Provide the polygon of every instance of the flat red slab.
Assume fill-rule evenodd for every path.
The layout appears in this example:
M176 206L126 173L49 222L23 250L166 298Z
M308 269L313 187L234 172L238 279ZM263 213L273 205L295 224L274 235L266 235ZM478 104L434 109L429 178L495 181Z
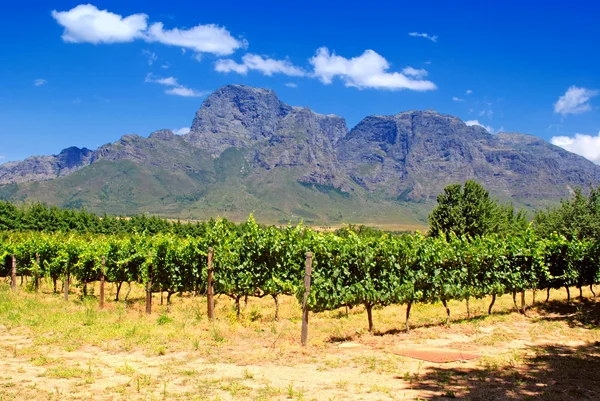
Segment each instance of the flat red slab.
M400 349L389 351L398 355L420 360L437 363L444 363L465 360L470 360L480 358L482 355L467 352L433 348L413 348L409 349Z

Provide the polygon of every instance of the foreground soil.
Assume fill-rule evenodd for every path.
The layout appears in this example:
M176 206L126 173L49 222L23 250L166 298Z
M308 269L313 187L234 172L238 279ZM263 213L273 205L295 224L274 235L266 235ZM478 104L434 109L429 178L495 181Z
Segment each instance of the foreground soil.
M3 283L0 290L0 400L151 400L166 399L199 400L418 400L427 399L512 400L600 400L600 305L589 291L584 291L584 299L567 300L565 291L553 291L549 303L539 302L529 308L526 315L515 312L511 296L500 297L491 316L487 315L488 300L470 300L471 318L467 320L465 303L450 303L453 316L451 326L445 326L445 311L441 305L416 305L411 320L412 331L404 331L404 306L393 306L375 310L375 333L366 332L366 314L359 308L310 315L310 346L299 346L301 312L295 298L282 299L279 322L273 320L274 304L266 299L249 299L239 320L228 298L218 298L216 322L206 320L204 297L173 297L173 306L157 305L152 315L145 315L141 290L135 287L128 302L109 302L105 310L99 310L96 298L81 299L74 292L67 303L49 290L35 295L22 288L13 295ZM444 363L430 362L432 356L456 355L457 351L474 358ZM531 305L533 294L527 293L527 300ZM414 358L400 355L404 349Z

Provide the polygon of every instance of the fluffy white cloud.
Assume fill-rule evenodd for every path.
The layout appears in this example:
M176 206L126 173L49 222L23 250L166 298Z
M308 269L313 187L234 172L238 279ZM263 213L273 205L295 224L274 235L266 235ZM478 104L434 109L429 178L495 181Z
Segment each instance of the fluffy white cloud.
M174 77L159 78L155 77L151 74L148 74L145 79L145 83L154 83L170 87L165 90L165 94L174 95L185 97L201 97L207 94L207 92L195 90L179 84L178 80Z
M463 102L466 100L461 98L455 97L453 97L452 100L456 102Z
M182 127L184 128L175 129L171 130L177 135L185 135L189 133L190 132L190 128L188 127Z
M431 36L426 33L411 32L407 35L414 37L421 37L432 41L433 42L437 42L438 38L438 36L436 35Z
M433 90L437 88L433 82L425 80L416 79L412 79L401 73L395 72L387 72L390 67L389 62L380 55L372 50L367 50L360 56L349 59L339 56L334 53L329 51L327 47L322 47L317 50L316 55L309 60L314 68L314 76L318 78L325 84L330 84L335 77L340 77L348 87L355 87L361 89L367 88L397 90L402 89L407 89L419 91Z
M79 5L68 11L52 11L52 16L60 25L64 27L62 38L65 42L78 43L84 43L84 42L96 44L103 43L109 43L130 42L136 39L142 38L147 27L147 20L148 16L145 14L136 14L126 17L112 13L106 10L101 10L90 4L85 5Z
M473 91L469 89L468 91L467 89L465 93L468 95L469 95L473 93Z
M115 43L130 42L138 39L170 45L191 49L198 53L203 52L219 55L230 55L237 49L247 46L246 42L235 39L226 28L212 24L204 25L198 25L189 29L165 29L162 22L157 22L148 26L148 15L140 13L125 17L105 10L100 10L92 4L79 5L68 11L52 11L52 16L64 29L62 38L65 42L78 43Z
M580 88L572 85L563 96L559 97L558 101L554 105L554 112L564 115L569 114L579 114L591 110L591 106L588 101L593 97L598 95L598 91L584 88Z
M290 76L303 76L307 74L300 68L295 66L288 60L278 60L249 53L243 56L241 64L229 59L218 60L215 65L215 70L222 73L234 72L245 75L251 70L259 71L265 75L270 76L274 74L282 74Z
M285 84L286 87L295 88L299 87L298 86L297 84L292 82L289 82Z
M231 59L219 59L215 64L215 71L224 73L235 72L239 74L246 75L248 71L248 67L244 64L240 64Z
M187 30L175 28L170 30L165 30L163 23L158 22L151 25L147 31L146 40L159 42L163 44L176 46L191 49L197 52L201 52L212 53L218 55L227 55L231 54L236 50L248 44L233 37L227 29L213 24L205 25L198 25Z
M504 127L500 127L497 131L492 127L488 125L488 126L482 124L477 120L469 120L464 123L468 126L478 126L482 127L491 134L495 134L496 133L504 131Z
M34 82L34 86L41 86L46 84L48 82L44 79L36 79Z
M550 142L555 145L582 156L595 163L600 165L600 131L597 136L594 136L582 134L577 134L573 137L563 136L556 136L551 138Z
M417 78L422 78L428 75L428 72L424 69L416 69L412 67L408 66L402 70L403 75L411 76Z
M208 93L205 91L197 91L197 90L185 87L185 86L180 85L166 90L165 93L171 95L175 95L185 97L201 97L206 95Z

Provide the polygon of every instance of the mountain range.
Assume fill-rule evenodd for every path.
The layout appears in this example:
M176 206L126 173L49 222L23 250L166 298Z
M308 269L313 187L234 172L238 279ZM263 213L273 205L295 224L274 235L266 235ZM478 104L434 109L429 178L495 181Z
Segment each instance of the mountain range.
M203 219L220 215L239 221L253 211L260 221L276 223L301 220L315 224L358 223L389 223L423 225L436 197L447 184L473 179L481 183L497 198L531 210L553 204L570 195L574 187L585 187L600 183L600 167L585 159L534 136L514 133L489 134L482 126L468 126L458 118L433 111L408 111L390 116L368 116L349 131L344 119L338 116L317 114L308 108L288 106L271 90L231 84L217 90L206 99L196 114L188 134L179 136L168 130L159 130L146 137L126 135L117 141L94 150L71 147L53 156L34 156L20 162L10 162L0 165L0 199L18 202L38 201L69 208L84 208L100 213L127 215L143 212L184 219Z

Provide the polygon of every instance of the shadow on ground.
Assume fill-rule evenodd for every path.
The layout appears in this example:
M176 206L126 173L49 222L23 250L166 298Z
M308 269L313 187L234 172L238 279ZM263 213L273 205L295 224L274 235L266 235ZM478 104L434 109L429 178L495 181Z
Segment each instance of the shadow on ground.
M577 347L553 346L535 347L530 349L531 355L520 361L515 361L507 366L500 367L483 361L480 368L433 368L412 381L412 389L431 391L434 395L426 399L435 400L459 399L478 400L546 400L551 401L600 400L600 343L596 342Z

